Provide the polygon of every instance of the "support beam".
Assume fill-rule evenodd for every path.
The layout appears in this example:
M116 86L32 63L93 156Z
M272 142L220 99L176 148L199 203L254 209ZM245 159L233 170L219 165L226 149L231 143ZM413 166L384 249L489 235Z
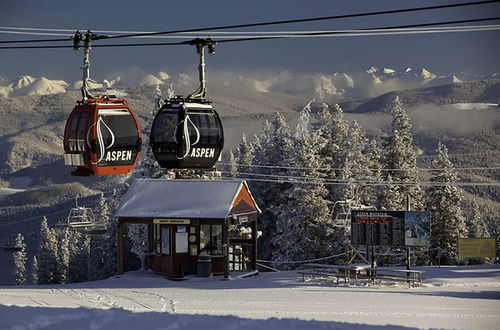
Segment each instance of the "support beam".
M252 270L257 270L257 240L258 236L257 227L257 219L255 218L252 223L252 243L251 260L251 264Z
M124 271L123 262L123 224L119 218L117 221L117 275L122 275Z

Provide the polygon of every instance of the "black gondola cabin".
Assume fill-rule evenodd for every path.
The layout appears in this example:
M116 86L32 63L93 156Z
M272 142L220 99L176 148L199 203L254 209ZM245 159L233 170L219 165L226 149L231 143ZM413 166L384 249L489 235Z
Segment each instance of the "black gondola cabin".
M152 127L150 139L150 145L157 161L162 168L207 169L213 167L218 159L224 146L223 129L220 118L209 101L202 99L187 99L176 97L168 101L159 111L155 117Z

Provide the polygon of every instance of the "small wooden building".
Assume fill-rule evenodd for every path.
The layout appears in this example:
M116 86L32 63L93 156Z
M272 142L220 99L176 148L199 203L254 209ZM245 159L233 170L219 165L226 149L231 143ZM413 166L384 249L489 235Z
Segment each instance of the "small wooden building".
M231 270L247 271L256 270L257 250L257 216L260 211L245 181L225 180L169 180L139 179L134 181L123 198L119 209L116 214L118 225L117 258L118 274L123 274L123 227L127 224L146 224L148 228L148 253L145 261L146 267L160 274L175 278L196 273L199 254L207 254L211 256L212 270L213 274L228 277ZM230 237L229 229L239 227L244 226L248 234L243 237Z

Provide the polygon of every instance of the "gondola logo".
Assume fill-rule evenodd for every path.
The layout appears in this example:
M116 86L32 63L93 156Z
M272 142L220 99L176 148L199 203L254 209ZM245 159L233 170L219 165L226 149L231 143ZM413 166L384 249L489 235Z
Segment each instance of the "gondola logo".
M122 150L106 151L110 148L115 144L115 136L113 132L109 126L108 126L100 116L96 123L92 125L89 129L87 135L87 144L91 147L89 140L89 135L93 126L95 125L96 129L97 141L99 145L100 155L96 163L93 162L93 164L97 164L101 162L104 158L106 162L121 161L128 161L132 160L132 150ZM105 145L105 143L102 132L103 128L107 129L111 137L111 141L109 145Z

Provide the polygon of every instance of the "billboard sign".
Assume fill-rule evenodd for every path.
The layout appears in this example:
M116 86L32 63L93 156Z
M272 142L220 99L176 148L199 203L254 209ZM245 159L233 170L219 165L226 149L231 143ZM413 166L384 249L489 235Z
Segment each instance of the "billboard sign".
M496 238L479 238L477 239L458 239L458 254L459 258L479 258L483 257L496 258Z
M392 211L377 211L353 210L351 214L351 243L357 245L397 246L430 246L430 216L428 212Z

